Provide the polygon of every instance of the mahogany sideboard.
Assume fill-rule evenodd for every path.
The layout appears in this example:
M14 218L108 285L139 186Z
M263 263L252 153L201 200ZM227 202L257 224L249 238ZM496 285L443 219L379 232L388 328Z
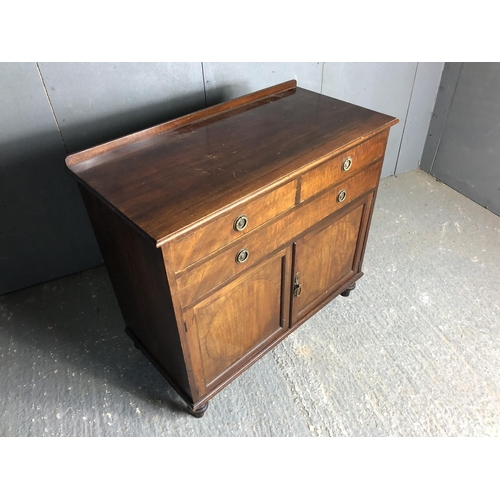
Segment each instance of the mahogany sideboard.
M347 296L362 275L361 266L390 127L399 121L395 118L297 87L292 80L182 117L66 157L67 169L77 180L129 334L138 348L148 357L187 404L190 414L201 418L211 398L338 294Z

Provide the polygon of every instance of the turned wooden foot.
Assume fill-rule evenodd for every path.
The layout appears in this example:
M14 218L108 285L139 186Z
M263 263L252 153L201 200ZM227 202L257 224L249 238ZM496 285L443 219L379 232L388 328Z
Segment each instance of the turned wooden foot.
M135 348L141 352L142 353L144 353L144 349L143 348L139 343L135 342L134 343Z
M349 296L351 291L355 289L356 285L356 283L353 283L350 287L346 288L341 294L342 296L347 297Z
M197 418L202 418L204 415L208 407L209 403L207 402L202 406L196 409L195 410L193 405L188 405L188 410L191 415Z

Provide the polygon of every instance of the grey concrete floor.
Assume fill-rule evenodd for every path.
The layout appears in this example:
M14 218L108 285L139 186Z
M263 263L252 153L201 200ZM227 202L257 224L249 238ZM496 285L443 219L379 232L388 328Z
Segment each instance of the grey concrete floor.
M422 172L417 170L381 182L364 264L365 275L351 296L333 301L213 399L203 420L186 415L183 403L123 332L124 325L104 266L0 297L0 436L500 436L500 218Z

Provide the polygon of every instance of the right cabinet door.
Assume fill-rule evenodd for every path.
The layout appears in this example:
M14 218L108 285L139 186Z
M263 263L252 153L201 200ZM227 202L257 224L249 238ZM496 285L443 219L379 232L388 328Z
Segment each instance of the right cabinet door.
M294 258L292 292L291 324L297 322L318 306L334 292L343 290L347 282L360 272L360 265L367 234L367 229L373 196L371 195L360 202L353 204L352 208L340 214L328 224L320 223L296 242L294 246Z

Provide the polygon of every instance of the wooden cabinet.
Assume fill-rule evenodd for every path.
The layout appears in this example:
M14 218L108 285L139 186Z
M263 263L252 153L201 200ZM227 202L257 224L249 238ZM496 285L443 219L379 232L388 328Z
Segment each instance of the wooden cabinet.
M68 171L77 179L126 324L127 333L188 404L190 413L202 417L210 399L336 295L348 295L362 274L361 265L390 126L397 124L397 119L296 87L294 80L180 118L67 157Z

